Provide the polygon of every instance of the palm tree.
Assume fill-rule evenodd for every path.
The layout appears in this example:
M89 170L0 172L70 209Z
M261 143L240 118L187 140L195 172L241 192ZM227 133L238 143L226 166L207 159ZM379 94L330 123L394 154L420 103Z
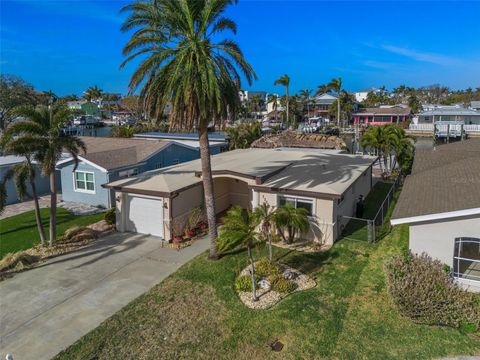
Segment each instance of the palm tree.
M254 213L258 220L260 224L263 233L266 237L268 241L269 247L269 257L270 261L273 259L272 242L271 232L274 221L275 213L274 209L267 203L263 203L254 209Z
M239 91L241 87L240 72L250 85L257 75L246 61L240 48L233 40L227 39L217 41L219 35L228 30L236 34L237 26L232 20L224 16L225 9L231 4L233 0L166 0L148 1L144 0L127 5L121 10L129 14L122 27L123 31L136 30L124 48L122 53L127 57L120 68L140 56L141 62L131 78L129 88L131 93L140 87L140 96L144 98L146 107L154 114L162 114L166 104L170 105L170 125L172 129L189 130L197 129L199 137L203 184L210 239L210 259L218 258L216 241L217 235L215 207L207 128L210 122L223 122L228 113L233 114L240 108Z
M329 88L336 92L337 96L337 126L340 126L340 119L341 109L340 102L340 98L342 87L342 78L340 77L337 79L332 79L330 83L328 85Z
M304 208L296 208L292 206L287 204L278 208L275 212L274 221L277 228L284 241L288 244L292 244L298 232L303 233L309 230L310 224L308 217L308 211ZM285 232L287 232L287 236L285 236Z
M250 263L250 271L252 282L252 295L253 301L257 301L254 261L252 253L252 249L258 240L257 226L259 225L259 218L249 210L238 207L233 207L228 211L226 216L223 219L223 224L220 230L219 243L219 247L221 251L232 249L238 246L246 246Z
M286 95L285 93L286 101L286 123L289 124L289 93L290 77L286 74L275 80L274 85L280 85L285 86L286 90Z
M13 137L8 136L3 136L0 142L4 151L9 154L25 157L25 161L14 166L6 173L0 186L5 187L6 182L13 177L18 197L21 199L28 195L26 183L29 182L31 189L31 197L34 201L35 218L42 247L45 245L45 232L41 217L38 196L35 183L36 173L32 160L35 152L41 150L33 139L27 136Z
M316 96L321 95L327 93L330 89L328 85L322 84L318 86L316 91L315 94Z
M56 238L56 219L57 195L56 164L60 159L63 152L69 153L75 161L75 170L78 163L78 155L82 149L86 153L86 146L80 138L65 134L61 129L68 124L70 111L63 105L61 104L48 107L42 106L35 108L29 106L25 107L21 107L16 110L16 114L24 119L11 124L5 131L4 136L6 142L13 141L21 142L28 149L36 149L32 157L42 165L42 171L45 175L50 177L50 209L49 244L51 246Z
M302 100L303 105L307 107L307 116L310 117L310 107L309 109L310 101L310 97L312 90L310 89L302 89L304 90L300 90L299 94Z
M103 91L96 85L92 87L90 87L84 92L84 96L87 101L90 101L98 99L102 97Z

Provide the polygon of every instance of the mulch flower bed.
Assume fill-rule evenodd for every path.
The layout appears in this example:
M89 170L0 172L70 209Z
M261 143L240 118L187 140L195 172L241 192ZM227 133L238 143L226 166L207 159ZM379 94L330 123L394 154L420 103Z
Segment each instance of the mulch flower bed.
M296 284L296 288L291 293L282 293L269 289L258 288L256 292L258 300L253 302L251 291L245 292L243 291L239 292L240 299L247 307L254 309L267 309L273 306L281 300L292 293L306 290L315 287L316 283L314 279L287 265L279 263L283 273L292 272L296 273L297 275L294 279L290 279ZM250 276L250 266L246 266L239 275L246 275Z

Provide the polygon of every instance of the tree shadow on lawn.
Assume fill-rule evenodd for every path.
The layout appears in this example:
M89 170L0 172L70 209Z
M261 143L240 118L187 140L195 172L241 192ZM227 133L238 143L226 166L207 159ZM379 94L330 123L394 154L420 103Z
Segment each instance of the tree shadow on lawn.
M37 224L33 213L32 218L26 221L22 221L18 224L19 226L14 227L7 231L0 231L0 235L4 235L24 230L33 229L37 230ZM57 226L68 222L73 220L77 217L71 213L57 213ZM42 214L42 224L46 230L49 226L49 222L50 216ZM5 226L1 226L0 228L2 228ZM6 220L9 218L5 219Z

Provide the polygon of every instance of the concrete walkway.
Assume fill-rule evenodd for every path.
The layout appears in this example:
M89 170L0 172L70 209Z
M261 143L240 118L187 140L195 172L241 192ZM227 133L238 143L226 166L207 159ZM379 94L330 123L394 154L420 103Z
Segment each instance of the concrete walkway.
M88 247L63 256L54 258L34 269L21 273L0 283L0 358L5 358L6 353L11 353L15 360L42 359L49 359L84 335L140 295L148 290L197 255L208 249L209 243L207 238L200 239L191 246L179 251L161 247L161 240L147 235L120 233L115 233Z

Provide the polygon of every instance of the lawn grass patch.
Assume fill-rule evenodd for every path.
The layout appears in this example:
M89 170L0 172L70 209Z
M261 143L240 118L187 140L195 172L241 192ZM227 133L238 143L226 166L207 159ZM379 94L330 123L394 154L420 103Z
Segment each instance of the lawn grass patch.
M34 211L29 211L24 213L0 220L0 258L2 258L8 253L13 253L28 249L41 242L40 241L36 223ZM68 229L74 226L85 226L94 223L103 219L103 213L89 215L77 216L67 210L62 208L57 208L57 236L60 237ZM50 209L44 207L41 211L42 221L45 227L45 232L48 239Z

